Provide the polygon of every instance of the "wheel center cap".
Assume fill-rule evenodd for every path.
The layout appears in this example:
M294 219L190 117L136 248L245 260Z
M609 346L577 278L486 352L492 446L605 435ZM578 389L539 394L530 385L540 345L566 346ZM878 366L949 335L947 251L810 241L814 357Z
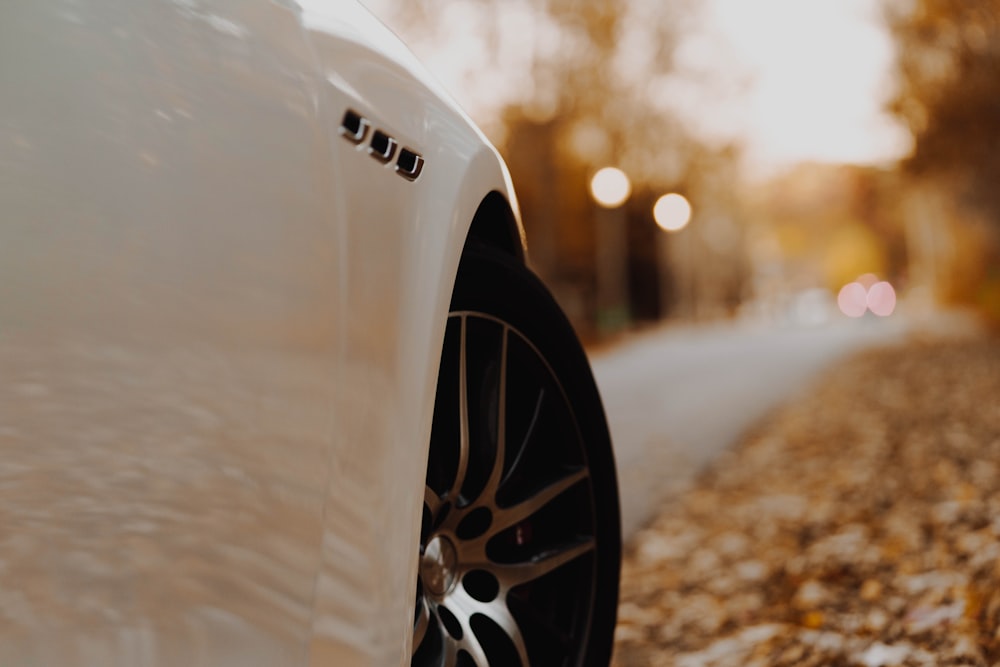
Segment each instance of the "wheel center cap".
M455 584L456 574L457 552L451 541L446 537L439 535L431 539L426 546L420 560L420 574L425 587L432 595L442 596L449 592Z

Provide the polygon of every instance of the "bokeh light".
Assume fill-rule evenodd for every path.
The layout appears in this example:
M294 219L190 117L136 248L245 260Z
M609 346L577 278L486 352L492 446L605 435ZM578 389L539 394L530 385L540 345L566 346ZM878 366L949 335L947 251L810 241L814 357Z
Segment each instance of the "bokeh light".
M872 285L867 292L867 307L876 315L884 317L891 315L895 309L896 303L896 296L895 291L891 284L883 280Z
M659 227L668 232L676 232L686 227L691 218L692 210L691 206L687 199L676 192L661 196L656 202L653 209L654 219Z
M597 171L591 179L590 188L592 196L597 203L606 208L614 208L623 204L631 194L631 184L628 177L622 170L615 167L606 167Z
M857 282L852 282L843 286L839 292L837 300L838 306L843 313L849 317L856 318L862 317L865 313L868 307L867 296L867 291L863 285Z
M881 317L887 317L893 313L897 302L895 290L889 282L879 280L875 274L868 273L860 276L854 281L845 285L841 289L837 299L840 310L847 316L856 318L861 317L869 310L874 314Z

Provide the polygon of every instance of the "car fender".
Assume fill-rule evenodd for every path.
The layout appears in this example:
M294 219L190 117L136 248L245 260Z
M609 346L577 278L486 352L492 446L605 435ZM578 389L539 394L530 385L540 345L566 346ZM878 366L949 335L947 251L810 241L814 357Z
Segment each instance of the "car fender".
M327 502L322 571L317 587L310 664L398 664L408 660L416 580L421 504L437 369L451 292L465 238L482 200L496 191L515 207L509 175L494 149L458 109L426 83L427 77L372 46L372 35L346 34L344 23L305 18L322 70L323 94L337 184L341 251L337 262L342 290L338 311L348 315L341 320L339 370L342 379L334 406L337 442L332 449L334 462ZM392 163L383 164L369 154L371 136L379 130L420 155L426 161L417 179L400 178ZM368 125L365 141L357 142L340 130L346 114L356 114ZM355 530L345 529L343 517L351 515Z
M451 289L466 233L484 196L498 191L517 212L508 176L494 150L391 40L318 34L306 10L292 2L240 1L121 3L103 0L64 6L23 0L0 9L0 358L0 439L5 479L1 503L10 530L1 536L0 606L8 612L0 642L0 664L401 664L408 661L419 515L435 376ZM339 134L345 108L353 108L426 158L420 177L410 182ZM327 9L351 13L354 3L336 2Z

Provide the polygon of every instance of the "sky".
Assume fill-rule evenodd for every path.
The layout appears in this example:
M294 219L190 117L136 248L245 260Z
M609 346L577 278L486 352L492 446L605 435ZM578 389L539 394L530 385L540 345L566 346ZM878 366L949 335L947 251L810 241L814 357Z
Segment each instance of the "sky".
M891 92L893 45L879 15L880 0L708 0L698 3L703 13L682 42L676 57L680 70L651 91L682 118L694 134L710 142L739 141L745 148L744 169L750 180L764 179L803 161L875 164L899 158L909 150L908 134L880 109ZM525 45L544 44L550 40L524 37L546 28L531 20L531 0L504 0L504 12L482 19L472 2L450 1L436 21L439 34L423 39L392 23L392 0L364 0L377 14L398 31L473 117L488 126L490 104L512 94L512 87L522 86L530 57ZM512 26L489 53L474 29L477 20L503 21ZM630 0L637 5L663 0Z
M702 87L693 86L679 106L699 132L710 137L732 136L745 142L748 167L769 173L802 161L877 163L897 158L909 150L908 133L881 110L892 89L893 43L880 18L878 0L709 0L700 34L691 37L678 55L682 65L697 71L702 68L715 77L701 77ZM728 90L713 90L713 82L729 78ZM724 103L712 105L712 95Z

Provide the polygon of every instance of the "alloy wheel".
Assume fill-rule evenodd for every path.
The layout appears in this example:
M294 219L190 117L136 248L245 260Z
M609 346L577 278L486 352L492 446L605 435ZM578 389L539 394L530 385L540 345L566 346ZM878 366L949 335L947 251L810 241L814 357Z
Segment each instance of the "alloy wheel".
M542 353L514 326L490 314L467 310L452 313L448 322L438 382L423 511L412 659L414 667L577 665L590 630L597 575L595 498L586 449L574 410L561 383Z

